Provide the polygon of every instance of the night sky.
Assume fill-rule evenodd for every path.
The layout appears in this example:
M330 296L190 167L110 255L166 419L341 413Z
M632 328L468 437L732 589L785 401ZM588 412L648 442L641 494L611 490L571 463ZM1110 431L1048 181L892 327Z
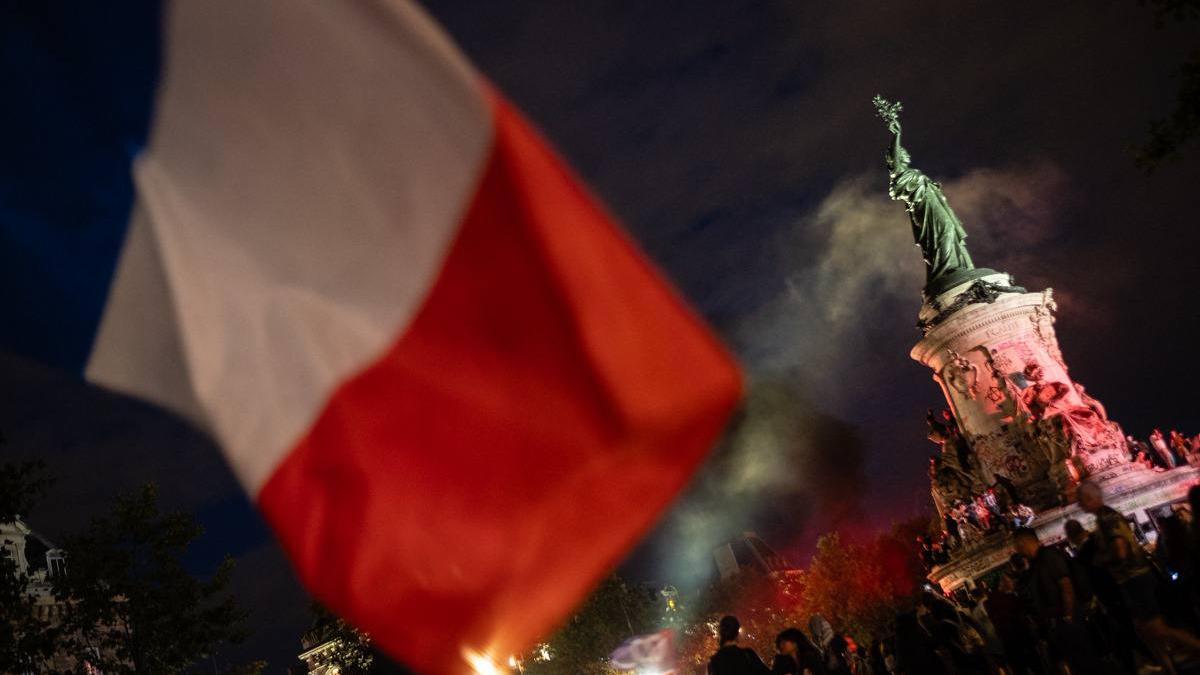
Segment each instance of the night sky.
M904 139L916 167L939 179L970 234L968 245L977 264L1009 272L1031 291L1053 286L1059 305L1057 333L1071 372L1129 432L1143 437L1155 426L1200 433L1195 387L1200 363L1191 353L1200 333L1194 277L1200 244L1200 145L1150 176L1135 168L1131 153L1152 120L1168 114L1175 94L1174 71L1200 36L1197 24L1156 27L1152 11L1135 0L1043 3L1031 14L1002 3L920 2L563 2L438 0L425 3L487 75L537 123L741 359L752 385L741 434L726 441L683 500L623 569L632 576L657 581L693 582L708 572L704 553L715 539L753 528L793 558L803 558L819 532L836 526L857 533L915 513L927 505L925 410L942 402L928 370L909 359L923 273L902 206L887 200L883 151L889 137L869 104L874 93L904 101ZM212 444L186 426L149 406L87 387L65 375L0 354L0 420L10 457L43 457L59 480L49 499L29 520L49 536L81 525L116 489L156 480L167 504L195 510L208 529L193 562L204 570L229 551L241 559L236 588L255 615L256 637L235 654L269 658L276 673L296 654L307 600ZM12 265L19 250L0 250L0 265Z

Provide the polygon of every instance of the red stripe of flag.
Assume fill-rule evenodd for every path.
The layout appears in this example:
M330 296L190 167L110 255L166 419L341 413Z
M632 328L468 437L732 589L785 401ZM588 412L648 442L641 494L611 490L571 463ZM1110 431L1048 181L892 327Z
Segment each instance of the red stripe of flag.
M382 358L337 389L320 416L259 494L260 505L279 534L306 585L318 598L372 634L386 651L422 673L464 672L463 649L479 650L503 660L551 631L651 525L702 461L740 395L739 373L729 357L514 109L493 94L494 145L479 187L434 286L418 315Z

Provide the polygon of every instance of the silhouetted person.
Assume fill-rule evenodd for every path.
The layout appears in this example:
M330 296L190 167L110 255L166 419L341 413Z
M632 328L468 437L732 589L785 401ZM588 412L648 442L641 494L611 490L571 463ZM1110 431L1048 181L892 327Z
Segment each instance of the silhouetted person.
M1003 493L1009 503L1016 503L1022 501L1021 496L1015 484L1008 478L997 473L993 474L994 485L999 486Z
M920 559L925 570L928 571L934 566L934 555L932 543L929 536L918 534L916 538Z
M1129 672L1133 671L1135 664L1134 650L1145 650L1136 639L1134 625L1125 608L1119 587L1107 570L1097 562L1098 551L1096 539L1076 519L1069 519L1064 524L1064 532L1073 550L1077 568L1088 577L1093 593L1105 611L1096 620L1098 629L1106 639L1106 645Z
M979 632L984 641L982 652L991 664L1002 664L1004 660L1004 649L995 627L987 611L985 601L987 594L985 587L981 585L974 588L970 593L966 601L962 604L962 608L974 626ZM993 671L997 669L993 667L988 670Z
M850 663L849 645L845 637L841 635L835 635L829 643L827 652L825 658L825 666L829 675L852 675L853 672Z
M1004 571L998 580L996 589L986 596L985 607L1002 644L1010 671L1016 675L1025 675L1030 672L1039 675L1043 672L1036 647L1037 637L1025 612L1022 600L1018 594L1016 580L1012 573Z
M868 664L868 672L872 675L885 675L890 672L887 664L888 660L889 650L882 640L878 639L873 640L869 649Z
M1167 584L1169 591L1163 597L1167 617L1173 621L1187 625L1195 623L1195 613L1194 609L1196 577L1193 565L1194 557L1188 528L1177 514L1158 519L1159 536L1156 545L1154 555L1167 575Z
M827 669L829 665L829 655L830 651L829 646L834 636L834 632L832 626L824 617L819 614L813 614L809 620L809 631L814 645L820 654L826 665Z
M778 652L774 660L771 672L774 675L826 675L820 654L814 645L802 631L793 627L783 631L776 637L776 648Z
M898 615L896 619L896 673L904 675L945 675L950 672L942 658L936 651L936 645L931 635L921 624L915 612L906 612ZM925 612L925 608L920 606L919 611Z
M1035 531L1027 527L1014 531L1013 540L1015 550L1031 563L1030 585L1033 603L1039 619L1044 626L1057 660L1069 663L1072 673L1100 673L1102 667L1089 643L1086 630L1083 626L1083 600L1079 588L1080 581L1072 574L1071 566L1065 555L1054 549L1042 546Z
M1165 620L1156 595L1158 584L1151 566L1124 516L1104 503L1102 489L1094 483L1084 480L1077 489L1078 503L1083 510L1095 516L1097 549L1096 562L1107 570L1119 586L1123 602L1146 645L1156 654L1161 665L1171 672L1175 672L1170 659L1166 654L1167 646L1174 646L1192 654L1200 654L1200 639L1191 633L1169 625Z
M719 628L720 649L710 658L708 669L709 675L770 675L770 671L756 653L751 649L738 646L740 623L736 617L728 615L720 619Z
M953 515L951 511L948 511L943 518L945 532L948 545L956 547L962 544L961 534L957 519Z

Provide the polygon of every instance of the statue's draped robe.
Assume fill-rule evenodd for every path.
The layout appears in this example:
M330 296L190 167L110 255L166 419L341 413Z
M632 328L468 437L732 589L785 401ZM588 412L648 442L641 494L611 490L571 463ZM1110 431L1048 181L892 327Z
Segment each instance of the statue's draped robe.
M891 162L889 197L904 202L912 223L914 239L921 249L926 265L927 272L926 285L954 271L975 268L965 245L966 233L961 223L951 209L939 185L918 170L910 166L907 153L896 144L897 152L893 151L888 154Z
M1119 433L1115 431L1110 423L1091 405L1074 405L1068 399L1069 386L1061 382L1038 382L1031 385L1025 392L1024 403L1037 420L1059 419L1070 443L1072 452L1094 450L1098 448L1121 444Z

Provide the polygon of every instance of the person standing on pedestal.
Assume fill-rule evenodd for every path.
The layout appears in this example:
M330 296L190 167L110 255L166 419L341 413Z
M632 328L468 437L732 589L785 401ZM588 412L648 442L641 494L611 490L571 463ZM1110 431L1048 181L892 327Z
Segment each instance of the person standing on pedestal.
M1126 439L1132 461L1138 461L1138 457L1139 453L1143 453L1148 457L1151 451L1149 447L1144 441L1137 439L1131 435L1127 435Z
M1155 428L1152 432L1150 436L1151 445L1160 460L1167 469L1171 469L1176 467L1176 461L1162 433L1159 429Z
M1169 431L1169 446L1173 452L1179 463L1188 463L1190 454L1190 445L1187 440L1181 433L1176 430Z
M943 519L946 536L946 540L949 547L959 547L962 543L962 538L959 526L958 521L954 516L953 511L948 511Z
M1021 495L1012 480L998 473L993 473L994 482L993 487L1000 487L1003 491L1004 499L1001 505L1004 508L1022 501Z
M992 514L987 504L983 495L975 496L973 507L981 529L985 534L991 531L993 527Z

